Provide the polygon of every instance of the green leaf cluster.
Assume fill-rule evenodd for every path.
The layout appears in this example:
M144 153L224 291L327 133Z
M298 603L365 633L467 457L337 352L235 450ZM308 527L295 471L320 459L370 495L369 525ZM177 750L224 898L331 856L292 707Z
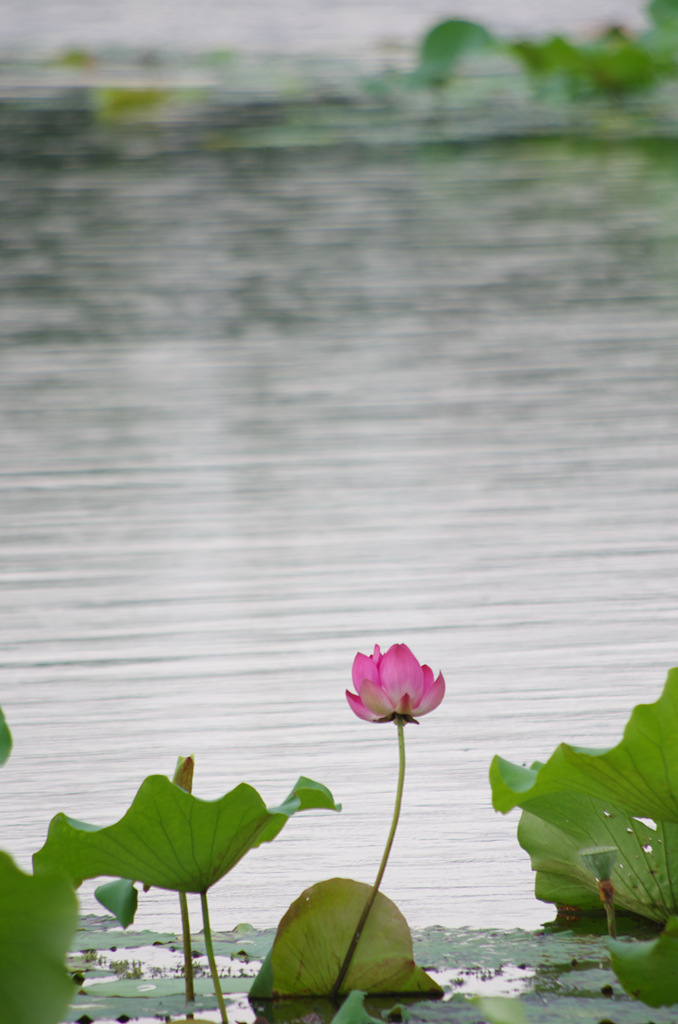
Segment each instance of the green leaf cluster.
M651 25L650 30L635 36L618 27L611 27L592 40L580 43L559 35L540 41L520 39L505 44L496 39L481 25L461 20L449 20L434 26L425 36L421 45L418 65L412 76L413 83L430 87L444 86L457 71L461 59L471 53L492 49L506 54L518 62L534 82L552 91L576 98L601 94L615 99L653 89L663 81L678 76L678 2L674 0L652 0L647 9Z
M504 813L517 806L524 810L519 827L519 842L530 854L537 874L536 891L539 899L591 911L599 906L595 879L581 861L580 850L590 846L613 846L619 850L618 864L611 877L615 887L615 902L620 908L662 923L678 910L678 674L678 669L670 670L662 696L654 705L640 705L633 711L621 742L609 751L596 752L561 744L545 764L536 764L528 769L495 756L489 770L495 809Z
M617 866L611 871L615 907L667 925L661 940L647 944L611 943L614 964L624 988L643 999L652 991L663 1001L678 1002L678 985L660 979L668 961L678 976L678 821L678 668L670 670L662 695L654 704L635 707L619 744L607 751L592 751L561 744L545 764L537 763L528 769L495 756L490 769L494 808L504 813L517 806L523 809L517 837L529 854L536 874L536 897L581 912L601 909L596 879L581 857L582 848L617 847Z
M642 38L632 38L614 27L589 44L577 44L559 36L541 43L526 41L514 43L509 49L533 78L550 83L575 97L593 94L603 94L615 97L651 89L664 79L675 75L678 70L673 54L667 50L650 48Z

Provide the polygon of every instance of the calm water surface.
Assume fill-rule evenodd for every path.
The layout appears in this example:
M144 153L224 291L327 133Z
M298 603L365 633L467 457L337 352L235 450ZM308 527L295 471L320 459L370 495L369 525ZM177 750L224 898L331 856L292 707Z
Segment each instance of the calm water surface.
M54 53L76 47L99 49L114 46L136 49L166 49L193 52L233 49L244 53L370 55L387 43L412 44L437 22L456 16L482 22L499 33L536 35L551 32L576 32L584 35L615 23L637 29L644 27L644 0L570 0L546 4L539 0L420 0L415 5L408 0L335 0L331 5L321 0L293 0L282 5L274 0L231 0L227 5L218 0L165 0L109 0L105 4L79 0L34 0L29 4L16 0L5 0L0 54Z
M561 739L598 747L616 742L633 705L658 698L668 668L678 661L675 598L677 573L678 152L670 146L586 146L554 141L426 151L164 152L151 135L122 140L113 128L106 149L47 132L27 158L2 161L0 410L2 702L16 745L1 777L0 842L26 868L55 811L106 825L121 816L147 773L172 773L177 754L196 753L195 793L213 799L244 779L276 804L302 772L326 783L345 807L341 815L313 813L292 820L276 843L250 854L214 892L214 925L272 925L306 885L336 874L373 880L391 816L397 755L395 730L355 719L343 698L355 652L403 640L448 681L449 693L440 710L407 729L409 766L402 822L383 887L413 924L533 926L553 915L533 899L530 864L515 841L516 817L500 818L491 809L487 770L495 751L521 762L546 757ZM175 897L155 891L142 898L141 925L176 928Z

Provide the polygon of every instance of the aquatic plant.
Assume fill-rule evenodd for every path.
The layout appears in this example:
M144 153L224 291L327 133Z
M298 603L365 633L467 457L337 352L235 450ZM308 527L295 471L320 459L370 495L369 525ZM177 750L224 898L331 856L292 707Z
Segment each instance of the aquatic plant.
M432 670L426 665L421 666L406 644L395 644L382 656L379 646L375 645L373 654L369 656L359 653L355 656L352 672L354 687L358 691L357 695L347 689L346 696L350 707L358 717L367 721L383 723L401 719L405 722L411 722L437 708L442 701L445 693L445 683L441 673L435 680Z
M570 912L593 912L600 908L601 880L609 882L603 901L610 921L610 902L617 908L665 924L663 941L649 947L610 940L614 967L624 987L633 994L650 991L661 970L671 963L674 977L678 977L678 896L673 883L678 874L678 668L670 669L662 695L654 704L635 707L619 744L608 750L596 752L562 743L545 764L536 762L530 769L495 756L490 771L494 809L506 813L516 806L523 810L518 832L519 843L529 852L536 875L536 896ZM610 861L602 872L600 862L591 872L580 856L589 847L607 848ZM678 981L670 985L665 980L658 991L663 1001L678 1002Z
M616 25L608 28L593 39L580 42L558 35L544 40L520 39L505 42L494 37L482 25L460 20L446 21L433 27L422 40L418 65L411 77L412 83L439 88L449 82L458 69L459 62L470 53L482 50L493 50L515 59L540 89L575 98L598 95L618 98L649 90L678 74L678 0L654 0L647 7L650 29L636 35Z
M428 665L421 665L405 644L394 644L383 656L378 645L370 657L358 652L353 661L352 676L356 693L345 691L349 706L360 719L375 723L395 722L397 730L399 765L394 812L383 856L373 886L340 877L317 883L300 895L281 920L271 952L254 984L251 995L262 998L298 995L328 996L333 999L352 990L388 993L424 993L441 996L442 990L413 960L411 932L403 915L379 890L395 836L401 808L405 771L404 726L440 706L446 689L442 673L436 679Z
M0 709L0 765L4 764L9 757L12 747L12 737L9 727L6 722L2 709Z
M0 852L0 1024L58 1024L76 989L65 967L65 957L77 927L78 913L77 900L71 888L60 875L51 873L39 878L23 873L5 851ZM11 732L0 709L0 765L6 761L12 746Z
M616 925L614 903L614 884L611 877L618 860L618 848L611 846L596 846L586 848L579 851L581 860L584 865L591 873L596 881L601 901L605 909L610 937L616 938Z
M488 30L479 24L460 19L451 19L438 24L428 32L422 41L418 66L413 72L411 80L413 84L430 87L442 87L452 78L461 59L471 54L495 49L500 45Z
M247 852L276 837L292 815L300 811L319 808L339 810L329 790L319 783L302 776L280 806L268 808L256 790L244 782L215 802L200 800L164 776L150 776L143 781L127 812L117 823L103 828L80 822L59 813L51 822L45 844L33 857L35 874L60 869L76 889L86 879L105 875L140 882L145 889L156 887L183 893L200 894L206 948L222 1020L227 1020L214 954L207 896L208 890L234 867Z

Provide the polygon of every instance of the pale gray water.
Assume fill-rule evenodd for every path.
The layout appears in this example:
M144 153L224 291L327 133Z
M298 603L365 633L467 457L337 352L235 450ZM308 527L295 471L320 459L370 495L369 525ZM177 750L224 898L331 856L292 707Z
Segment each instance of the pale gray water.
M233 49L244 53L327 54L368 57L385 44L411 45L437 22L456 16L479 21L498 33L531 35L552 32L590 33L613 23L637 29L643 26L645 4L640 0L570 0L547 4L540 0L421 0L415 4L408 0L298 0L282 4L272 0L166 0L109 0L105 4L85 0L6 0L1 23L0 55L54 53L76 47L92 49L115 46L138 50L177 50L193 52Z
M552 915L532 898L532 873L514 838L517 818L501 819L491 810L487 768L495 751L522 762L545 757L561 739L599 747L616 741L634 703L655 700L677 655L675 602L678 555L676 411L678 212L676 147L532 142L422 151L174 152L154 156L154 135L141 132L117 158L119 129L111 128L108 146L95 151L64 134L43 136L33 157L2 162L0 420L2 550L0 587L1 701L16 738L13 756L2 771L0 843L27 868L55 811L106 824L122 814L146 773L172 773L177 753L197 754L196 793L212 798L245 779L276 804L301 772L326 783L345 807L341 816L315 814L293 820L278 841L253 853L214 892L214 926L225 929L242 920L269 927L308 883L338 874L372 881L388 828L395 780L395 729L359 722L344 703L354 653L402 640L447 679L449 694L439 710L407 730L409 768L402 823L384 886L413 924L532 926ZM142 902L141 924L177 927L174 897L152 892Z

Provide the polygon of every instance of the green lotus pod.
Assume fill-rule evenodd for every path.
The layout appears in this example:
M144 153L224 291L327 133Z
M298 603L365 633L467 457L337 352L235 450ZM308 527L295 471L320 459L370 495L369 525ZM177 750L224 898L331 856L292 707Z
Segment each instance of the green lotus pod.
M579 851L580 858L585 867L591 872L598 881L606 881L610 880L612 873L618 862L618 851L617 847L611 846L590 846Z

